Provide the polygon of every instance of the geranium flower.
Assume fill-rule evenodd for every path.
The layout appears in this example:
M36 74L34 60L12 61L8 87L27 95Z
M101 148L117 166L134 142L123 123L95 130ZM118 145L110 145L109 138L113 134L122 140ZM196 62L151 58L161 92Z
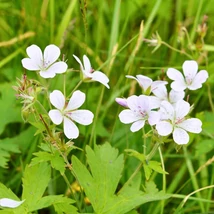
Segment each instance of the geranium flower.
M21 205L25 200L19 201L18 201L11 199L7 198L4 198L0 199L0 206L3 207L11 208L15 208Z
M58 109L50 110L49 112L49 116L54 124L58 125L62 123L63 121L63 125L64 133L68 139L76 139L79 135L79 131L77 127L73 121L83 125L88 125L92 123L93 119L94 116L92 112L88 110L76 110L84 103L85 99L85 94L79 90L74 92L68 103L67 104L64 96L61 91L57 90L54 90L50 95L50 103Z
M103 73L99 71L94 71L91 65L89 58L85 55L83 57L83 64L82 63L80 59L77 56L73 55L73 56L80 65L81 70L83 74L83 80L88 81L97 81L104 85L109 89L110 88L108 84L109 80L107 76ZM83 65L84 64L84 67Z
M184 77L181 73L181 72L173 68L169 68L167 71L167 75L171 80L175 80L171 83L171 88L175 90L176 91L181 91L186 89L187 88L190 90L195 90L201 88L203 83L207 80L208 76L208 72L206 70L202 70L197 73L198 69L198 65L196 61L191 60L183 62L183 69Z
M143 94L148 95L160 86L162 85L166 85L168 83L165 81L154 81L150 78L146 76L142 75L137 75L135 79L135 77L130 75L126 75L127 78L134 79L138 82L143 91Z
M173 138L175 142L176 143L180 145L183 144L187 144L189 141L189 136L187 132L196 133L200 133L202 130L201 125L202 127L202 123L199 119L195 118L191 118L187 119L185 118L188 114L190 111L190 104L183 100L181 100L177 102L175 106L174 106L167 101L163 101L160 106L161 120L159 123L157 123L156 127L158 134L162 136L166 136L172 133Z
M154 107L159 108L161 104L161 102L165 100L169 102L174 105L175 104L180 100L184 100L183 99L185 95L184 91L176 91L172 89L168 94L167 89L165 85L162 85L157 88L157 89L153 91L153 94L156 96L150 96L150 99Z
M24 68L25 68L32 71L39 71L40 75L44 78L53 78L58 73L62 73L66 72L68 65L64 62L56 62L60 55L60 49L56 46L52 44L46 47L43 54L40 48L36 45L32 45L27 48L26 51L29 58L25 58L21 61Z
M130 130L133 132L135 132L139 130L143 127L144 127L146 121L148 120L148 123L151 125L155 125L159 120L160 116L158 112L152 111L151 110L152 108L150 104L149 97L142 95L138 96L134 95L128 98L127 99L127 105L129 109L126 109L122 111L119 115L119 118L122 123L127 124L133 123L131 126Z

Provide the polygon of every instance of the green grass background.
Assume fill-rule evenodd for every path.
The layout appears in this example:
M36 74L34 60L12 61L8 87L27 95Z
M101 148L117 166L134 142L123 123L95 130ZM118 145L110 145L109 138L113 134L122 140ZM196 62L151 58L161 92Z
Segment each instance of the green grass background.
M81 134L74 144L84 149L86 144L92 145L109 142L121 152L128 148L143 152L143 141L149 152L153 145L149 137L145 143L142 132L131 133L128 125L121 124L118 118L118 114L122 109L115 101L116 97L126 97L132 94L140 94L141 92L138 86L124 76L128 74L133 75L142 74L154 79L163 78L168 67L175 67L182 70L182 65L185 60L191 60L182 51L189 54L191 58L198 61L201 69L206 69L209 73L209 79L202 89L190 93L189 102L194 105L193 116L195 115L203 121L203 132L199 135L191 135L191 142L183 148L179 148L173 143L162 145L162 150L166 171L170 173L166 177L166 183L163 183L162 175L153 173L152 177L155 181L159 189L164 189L169 193L175 193L174 197L166 202L163 213L173 213L185 196L194 191L214 184L213 150L214 146L214 108L213 104L214 84L214 42L214 7L213 0L105 0L69 0L60 1L50 0L0 0L0 138L0 151L3 147L0 155L9 161L8 168L0 168L0 181L12 189L15 193L19 194L21 190L21 180L23 169L30 161L42 140L39 136L33 137L35 130L28 124L24 123L21 117L21 104L15 97L15 92L12 88L16 80L25 72L21 64L21 59L26 56L26 48L33 43L44 49L48 44L54 44L60 47L70 69L78 70L79 66L72 55L74 54L82 58L84 53L90 58L94 69L98 69L105 73L110 79L110 90L106 89L100 83L89 83L81 85L79 89L86 93L87 97L85 106L95 114L95 121L90 127L84 128L80 127ZM198 192L185 205L184 213L214 213L214 205L209 201L214 199L213 188L209 188ZM163 45L152 54L153 47L144 42L143 38L150 39L157 31L162 40L180 52L175 51ZM49 192L57 194L64 193L66 186L56 171L53 175L53 181ZM77 72L69 72L66 77L66 91L68 95L78 82L79 76ZM121 183L128 179L138 163L134 158L127 157L124 174ZM161 201L144 205L138 209L138 213L160 213ZM50 86L50 91L56 89L62 90L63 84L63 77L59 75L52 80L45 82ZM205 14L207 18L207 32L203 43L198 32L198 26L202 24ZM28 78L37 78L34 72L27 71ZM10 145L9 154L5 156L4 149L6 144ZM83 160L84 152L76 152ZM189 37L181 30L183 26L188 33ZM195 44L202 45L199 50ZM153 158L159 160L159 154ZM142 23L143 28L139 30ZM199 171L196 175L197 168Z

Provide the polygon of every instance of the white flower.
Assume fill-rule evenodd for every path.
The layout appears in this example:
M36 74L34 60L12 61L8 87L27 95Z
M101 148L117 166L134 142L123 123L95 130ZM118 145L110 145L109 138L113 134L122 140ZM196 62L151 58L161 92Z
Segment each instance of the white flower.
M93 113L88 110L76 110L84 103L85 99L85 94L79 90L74 92L68 103L67 104L64 96L61 91L57 90L54 90L50 95L50 103L58 109L50 110L49 112L49 116L54 124L58 125L62 123L63 122L64 133L68 139L76 139L79 135L79 131L77 127L74 123L73 121L83 125L88 125L92 123L94 117Z
M173 68L169 68L167 71L167 75L171 80L175 80L171 83L171 88L175 90L176 91L181 91L186 89L187 88L190 90L195 90L201 88L203 83L207 80L208 76L208 72L206 70L202 70L197 73L198 69L198 65L196 61L191 60L183 62L183 69L184 77L181 73L181 72Z
M131 126L130 130L133 132L135 132L139 130L143 127L144 127L146 121L148 120L148 123L151 125L155 125L159 120L160 116L158 112L152 111L151 110L150 102L149 101L149 97L142 95L138 96L134 95L128 98L127 99L127 106L130 108L124 110L119 114L119 118L122 123L127 124L133 123Z
M22 63L23 67L29 70L34 71L39 71L40 75L44 78L53 78L58 73L64 73L67 69L67 64L64 62L54 62L59 58L60 54L60 49L56 46L52 44L46 47L43 54L40 48L36 45L32 45L27 48L26 51L29 58L26 58L22 59Z
M110 88L108 84L109 80L107 76L103 73L99 71L94 71L92 67L91 68L91 64L90 61L86 55L83 56L83 64L82 63L81 61L77 56L73 55L73 56L80 65L81 70L83 73L83 78L84 80L97 81L104 85L109 89ZM84 67L83 65L84 64Z
M166 85L168 83L165 81L154 81L150 78L143 75L139 75L135 76L138 78L136 78L130 75L126 75L127 78L134 79L138 82L140 86L143 90L143 94L149 95L149 94L155 90L160 86L162 85Z
M202 130L201 125L202 127L202 123L199 119L195 118L191 118L187 119L186 120L185 115L186 117L190 110L190 106L189 103L183 100L181 100L177 102L175 106L174 106L167 101L163 101L160 106L161 120L159 123L157 123L156 127L158 134L162 136L166 136L172 133L175 143L179 144L179 145L183 144L187 144L189 141L189 136L187 132L196 133L200 133Z
M159 108L161 104L161 102L165 100L169 102L174 105L175 104L180 100L182 100L183 99L185 95L184 91L179 91L179 92L172 89L168 94L167 89L165 85L162 85L157 88L157 89L153 91L153 94L156 96L150 96L150 99L154 107Z
M7 198L3 198L1 199L0 200L0 206L2 207L15 208L21 205L25 200L19 201L18 201L11 199Z
M126 108L128 108L127 101L127 99L125 98L116 98L115 101L120 105Z

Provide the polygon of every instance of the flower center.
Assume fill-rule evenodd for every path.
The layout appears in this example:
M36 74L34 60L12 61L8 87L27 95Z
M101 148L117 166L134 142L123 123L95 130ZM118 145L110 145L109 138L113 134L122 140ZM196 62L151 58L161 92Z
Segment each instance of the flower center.
M51 61L47 61L43 59L41 63L41 70L43 71L47 70L48 66L49 68L50 62Z

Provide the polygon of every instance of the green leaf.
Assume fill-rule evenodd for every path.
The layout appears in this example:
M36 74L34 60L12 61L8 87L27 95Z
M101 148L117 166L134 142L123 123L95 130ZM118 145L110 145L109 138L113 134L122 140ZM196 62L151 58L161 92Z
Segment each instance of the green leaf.
M26 202L29 208L30 209L35 206L42 197L47 186L49 182L51 173L50 166L46 163L39 163L39 164L32 166L26 166L23 179L23 188L22 199L26 199Z
M132 156L138 159L142 162L145 162L146 158L145 155L138 152L134 150L130 149L126 149L125 152L127 152L129 156Z
M45 208L53 205L57 213L64 213L62 212L76 214L77 212L77 208L72 205L75 201L71 199L65 197L61 195L49 195L51 196L46 196L38 200L36 204L29 210L31 212Z
M16 99L15 92L12 88L12 85L16 83L14 83L10 84L6 83L0 85L0 116L1 120L0 127L0 135L4 130L5 126L9 123L16 122L22 122L21 113L20 115L21 109L21 108L15 105L18 101ZM9 110L9 114L8 112Z
M123 155L118 156L118 151L110 146L110 144L105 144L101 146L95 146L94 152L88 145L86 149L87 160L90 168L91 174L88 170L74 155L72 158L73 169L78 181L83 188L93 207L95 213L104 214L124 214L134 209L138 206L144 203L157 200L162 200L166 199L171 196L161 191L159 193L154 184L148 183L146 187L146 191L144 192L139 189L141 181L141 174L137 173L136 177L128 185L124 186L118 194L115 193L117 187L119 182L124 165L123 162Z
M149 167L153 170L159 173L164 174L168 174L168 172L164 171L161 166L161 163L156 161L149 161L148 166Z
M32 159L31 164L31 165L35 165L42 162L50 162L52 167L57 170L60 171L61 174L64 174L65 170L65 163L63 159L57 151L56 150L54 154L52 154L48 152L40 151L33 154L36 156L36 157Z

